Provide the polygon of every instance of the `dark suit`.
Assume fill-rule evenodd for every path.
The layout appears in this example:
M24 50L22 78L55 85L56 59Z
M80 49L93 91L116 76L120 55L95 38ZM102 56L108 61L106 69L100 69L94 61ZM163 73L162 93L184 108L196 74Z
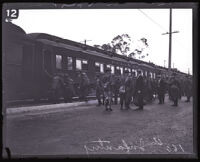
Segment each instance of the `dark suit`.
M137 79L136 81L135 90L136 95L135 95L138 99L138 105L140 109L143 109L143 105L144 105L143 101L144 91L144 81L143 76L140 75Z
M159 79L161 80L158 80L158 94L159 104L163 104L164 102L165 95L166 85L165 81L163 79Z

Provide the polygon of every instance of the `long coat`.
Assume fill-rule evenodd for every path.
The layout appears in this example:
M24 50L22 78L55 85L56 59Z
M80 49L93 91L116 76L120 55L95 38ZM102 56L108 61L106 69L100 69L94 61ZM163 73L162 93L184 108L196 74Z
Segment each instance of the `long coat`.
M192 84L191 80L187 79L186 81L185 79L184 86L184 90L185 94L187 97L191 97L192 95Z
M164 95L166 90L166 84L164 80L162 79L161 78L158 82L158 95Z
M137 79L136 81L135 90L135 98L136 98L134 102L137 106L143 106L144 104L143 98L144 94L144 81L143 76L140 75Z
M170 92L172 100L177 100L179 98L180 94L180 85L179 81L175 79L176 80L173 80L170 84Z

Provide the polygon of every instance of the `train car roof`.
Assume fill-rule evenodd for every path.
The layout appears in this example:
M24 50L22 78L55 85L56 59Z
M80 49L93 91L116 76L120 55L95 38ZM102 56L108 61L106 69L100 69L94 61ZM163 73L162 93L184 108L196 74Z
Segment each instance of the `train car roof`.
M83 48L70 45L62 43L49 40L45 39L39 39L37 40L47 45L51 45L56 47L63 48L74 51L80 51L80 52L95 56L102 57L104 58L113 60L126 63L126 64L128 63L127 60L117 57L113 56L112 57L108 55L98 52L97 51L88 49L84 50ZM131 61L131 64L138 64L138 63Z
M143 63L139 65L147 68L149 68L153 69L155 68L151 66Z
M26 33L22 28L17 25L16 25L11 22L5 22L3 23L2 24L2 25L5 31L3 32L8 32L12 34L18 34L16 33L21 34L25 35Z
M156 68L163 69L161 70L165 70L168 69L154 64L150 62L146 62L141 60L138 60L133 58L129 58L125 56L120 55L110 52L105 51L101 49L93 47L94 46L85 45L81 43L66 39L61 38L59 37L44 33L32 33L28 35L35 39L39 40L41 42L58 47L64 48L75 51L81 51L81 52L96 56L102 57L104 58L113 60L121 62L128 64L130 63L130 64L138 66L138 65L141 66L141 65L145 67L153 69ZM86 47L86 50L82 48L83 46ZM112 54L112 58L111 56Z

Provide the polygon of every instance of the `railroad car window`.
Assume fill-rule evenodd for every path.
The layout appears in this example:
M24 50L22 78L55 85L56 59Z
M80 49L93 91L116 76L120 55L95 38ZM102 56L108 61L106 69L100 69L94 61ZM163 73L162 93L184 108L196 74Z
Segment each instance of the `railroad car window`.
M120 67L118 66L116 66L116 74L120 74Z
M100 72L100 63L96 62L95 63L95 70L96 72Z
M141 69L141 74L143 77L143 71Z
M121 76L123 73L123 67L120 67Z
M104 64L101 63L100 66L100 72L103 73L104 73Z
M145 76L147 76L147 71L145 71Z
M73 68L73 64L72 57L67 57L67 68L68 70L72 70Z
M56 55L56 69L62 69L62 56L60 55Z
M138 76L137 70L135 70L135 76Z
M82 60L82 69L84 70L88 70L88 61L86 60Z
M152 76L152 72L150 72L150 78L154 78Z
M111 67L111 65L107 65L106 67L110 69Z
M82 61L79 59L77 59L76 62L76 70L82 70Z
M115 73L114 68L113 64L112 66L111 64L111 73L114 74Z

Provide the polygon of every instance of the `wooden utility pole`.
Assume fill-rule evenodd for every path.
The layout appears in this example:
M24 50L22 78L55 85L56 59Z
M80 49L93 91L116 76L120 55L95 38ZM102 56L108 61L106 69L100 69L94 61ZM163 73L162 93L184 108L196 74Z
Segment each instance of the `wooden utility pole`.
M84 42L85 46L88 41L93 41L91 40L86 40L86 39L83 41L81 42Z
M171 69L171 56L172 42L172 34L175 33L179 33L179 31L176 31L172 32L172 10L170 7L169 21L169 32L168 32L161 34L164 35L169 34L169 51L168 66L168 70L170 73Z

